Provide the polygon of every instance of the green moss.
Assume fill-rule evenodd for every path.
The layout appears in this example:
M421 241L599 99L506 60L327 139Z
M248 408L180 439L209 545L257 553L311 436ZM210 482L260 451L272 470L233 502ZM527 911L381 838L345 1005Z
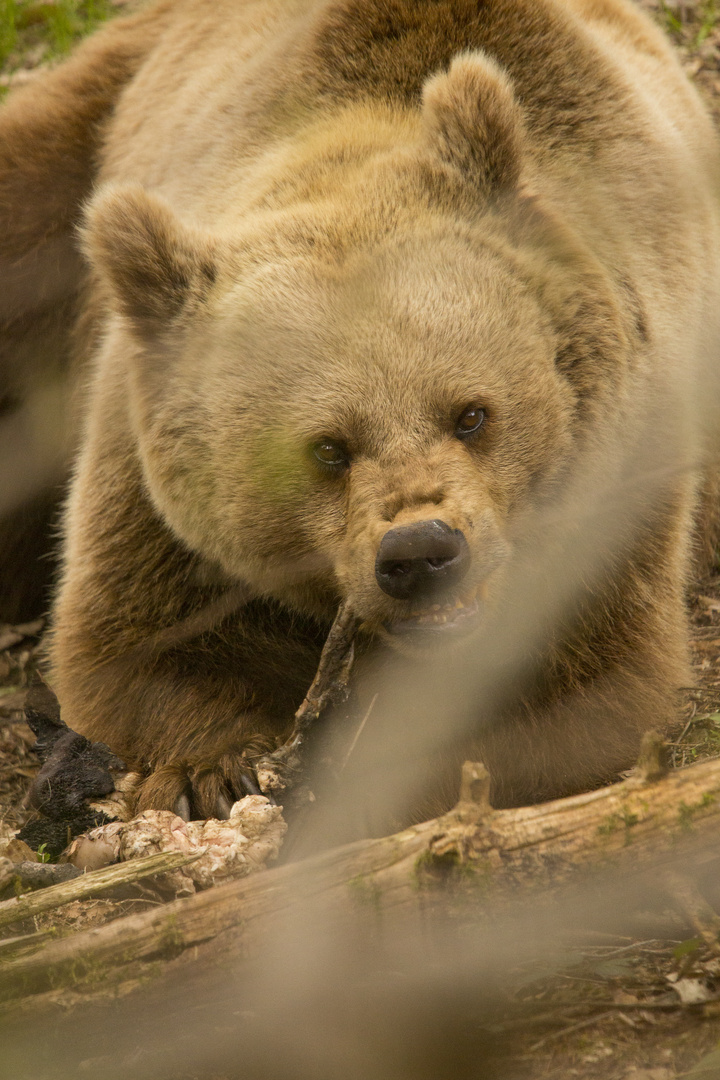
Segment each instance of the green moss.
M488 892L492 879L492 869L488 861L464 860L458 851L452 850L441 855L428 851L423 852L415 861L414 872L416 888L447 887L470 887L472 891L484 894Z
M460 868L461 862L458 851L452 850L440 855L426 849L417 858L414 865L414 872L417 882L427 884L447 881L449 877L455 875Z
M688 956L697 952L703 943L703 938L695 937L686 940L677 945L673 951L673 954L676 960L680 960Z
M177 924L177 916L173 913L167 917L159 935L158 946L157 952L164 959L170 959L182 953L186 946L184 936L179 928Z
M108 980L110 972L109 967L105 960L96 959L86 956L79 956L68 965L61 963L51 966L47 972L47 980L51 989L62 989L68 987L77 988L88 983L94 986L100 985Z
M694 818L696 814L714 804L716 800L715 795L709 792L705 792L698 803L691 805L687 805L684 801L680 803L677 815L678 823L682 831L688 831L692 829L694 825Z
M630 830L641 821L639 814L629 810L627 807L623 807L620 811L610 815L599 825L597 830L599 835L610 835L621 830L625 831L625 845L631 843Z
M681 801L677 816L679 825L682 831L689 831L692 827L692 819L694 812L693 808Z
M378 884L368 876L360 874L348 881L348 887L354 900L363 905L379 909L381 901L382 893Z
M597 829L598 835L605 836L611 835L617 831L620 826L617 815L613 814L608 816L605 820L598 825Z

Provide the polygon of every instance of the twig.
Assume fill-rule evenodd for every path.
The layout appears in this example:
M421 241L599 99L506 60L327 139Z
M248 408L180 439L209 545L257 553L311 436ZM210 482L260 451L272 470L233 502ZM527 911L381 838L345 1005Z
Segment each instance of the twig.
M642 949L649 945L661 943L662 939L655 938L638 942L634 942L628 945L619 947L613 947L610 951L603 954L602 959L607 960L624 953ZM664 952L668 950L661 950Z
M550 1033L534 1043L529 1047L527 1052L530 1054L534 1053L548 1042L572 1034L577 1031L597 1023L612 1016L614 1010L611 1010L578 1022L556 1032Z
M532 1054L548 1042L565 1036L614 1016L621 1018L624 1013L630 1011L673 1011L697 1007L696 1003L692 1005L678 1000L674 1002L658 1002L612 1003L611 1009L607 1009L608 1002L585 1003L570 1008L574 1011L582 1009L602 1008L606 1011L575 1023L558 1031L549 1033L529 1047L526 1054ZM525 1018L521 1021L516 1022L516 1026L521 1027L530 1023L552 1022L557 1014L547 1013L537 1017ZM572 1010L566 1008L565 1013Z
M681 733L675 741L675 745L681 744L683 739L691 727L698 723L708 719L710 714L698 716L695 713L687 722Z
M297 785L301 763L301 748L309 731L329 704L342 699L347 693L349 677L354 658L354 639L359 620L346 602L340 606L325 643L315 676L307 693L295 714L292 732L284 744L256 764L256 771L262 792L282 791L287 785L287 772L295 773L291 785Z
M565 1018L576 1014L599 1009L604 1010L606 1014L621 1015L628 1012L657 1011L671 1011L697 1009L699 1004L686 1004L678 998L673 1001L650 1002L644 1001L619 1003L606 1001L587 1001L574 1004L564 1005L553 1011L547 1011L533 1015L524 1015L519 1018L493 1025L492 1031L503 1033L525 1029L531 1025L538 1026L544 1024L560 1023ZM595 1016L591 1018L597 1021L599 1017Z
M328 704L346 691L350 671L354 658L354 636L359 620L353 613L348 604L344 603L340 608L325 642L315 677L302 703L296 712L293 732L285 745L291 750L297 750L307 732Z

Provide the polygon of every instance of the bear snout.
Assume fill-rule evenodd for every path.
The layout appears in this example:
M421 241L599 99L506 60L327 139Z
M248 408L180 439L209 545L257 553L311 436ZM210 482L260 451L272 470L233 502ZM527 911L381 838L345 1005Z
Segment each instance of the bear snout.
M387 531L381 540L375 563L375 577L382 591L395 599L416 601L434 598L456 586L468 572L471 559L469 546L462 531L453 528L439 518L393 528Z

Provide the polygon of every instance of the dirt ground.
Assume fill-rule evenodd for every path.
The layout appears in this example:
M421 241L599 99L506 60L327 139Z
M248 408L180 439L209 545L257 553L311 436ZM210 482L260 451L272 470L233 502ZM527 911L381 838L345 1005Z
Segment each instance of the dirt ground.
M667 929L651 939L611 938L591 932L576 944L571 962L560 963L552 972L519 971L514 993L515 1002L531 1006L519 1029L512 1034L516 1047L506 1075L523 1080L671 1080L713 1080L720 1077L720 959L670 915ZM18 828L31 816L22 800L38 764L32 749L34 738L23 718L23 699L32 667L42 663L42 622L15 627L0 626L0 826ZM682 767L708 756L720 756L720 573L695 585L689 598L695 685L684 690L671 752L673 766ZM12 37L0 27L0 92L34 77L41 64L55 62L75 38L127 4L127 0L101 4L57 2L70 20L47 28L47 12L53 5L17 1L6 7L20 13ZM720 127L720 0L638 0L672 37L690 78L698 86ZM65 929L96 924L126 913L128 907L106 901L91 901L67 908L60 923ZM37 919L37 930L47 926L48 920Z

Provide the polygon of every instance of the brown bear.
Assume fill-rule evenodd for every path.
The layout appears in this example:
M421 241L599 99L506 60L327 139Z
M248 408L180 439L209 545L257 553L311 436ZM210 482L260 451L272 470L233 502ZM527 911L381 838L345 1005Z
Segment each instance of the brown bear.
M340 601L347 601L361 622L355 712L367 724L353 743L355 786L394 791L393 814L404 821L453 801L463 756L486 761L497 806L549 798L609 781L631 765L644 729L669 725L688 674L684 593L695 547L712 548L716 511L713 489L720 276L717 143L706 114L659 31L626 0L164 0L97 33L65 63L12 96L0 114L0 234L9 379L19 385L17 408L38 416L43 371L70 412L74 462L63 522L62 569L53 608L52 677L70 727L100 740L147 775L138 804L211 816L255 785L253 762L285 739ZM49 465L28 471L36 499L57 477Z

